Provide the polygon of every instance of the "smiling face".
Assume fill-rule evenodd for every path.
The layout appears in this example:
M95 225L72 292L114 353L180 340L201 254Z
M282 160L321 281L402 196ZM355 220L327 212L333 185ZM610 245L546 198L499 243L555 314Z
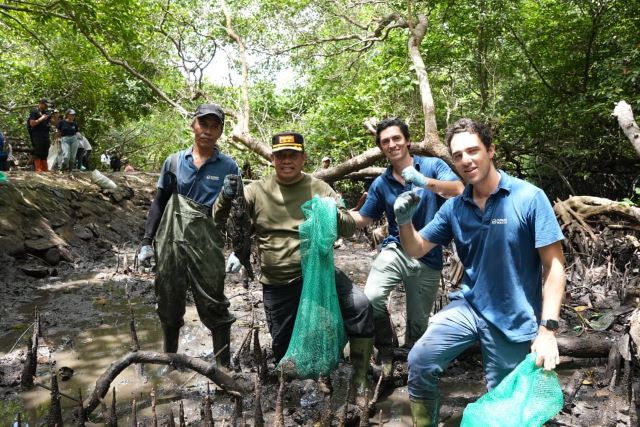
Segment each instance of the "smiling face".
M209 114L195 119L192 124L192 128L195 138L195 144L200 151L207 152L213 151L222 133L223 128L219 119L214 114Z
M303 178L302 172L306 159L306 153L293 150L283 150L272 153L272 161L275 169L277 181L282 184L292 184Z
M474 185L481 183L488 178L494 168L492 159L495 153L495 147L492 143L487 149L477 134L465 132L455 134L451 139L450 146L454 167L466 183Z
M410 142L404 135L398 126L390 126L381 131L379 135L379 148L391 163L404 159L410 156L409 150Z

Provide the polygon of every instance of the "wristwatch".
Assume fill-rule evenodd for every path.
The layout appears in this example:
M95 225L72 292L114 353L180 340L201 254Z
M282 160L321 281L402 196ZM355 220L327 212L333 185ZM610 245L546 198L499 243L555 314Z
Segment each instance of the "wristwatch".
M547 330L552 331L557 331L559 328L559 323L557 320L549 319L545 319L540 322L540 325L546 328Z

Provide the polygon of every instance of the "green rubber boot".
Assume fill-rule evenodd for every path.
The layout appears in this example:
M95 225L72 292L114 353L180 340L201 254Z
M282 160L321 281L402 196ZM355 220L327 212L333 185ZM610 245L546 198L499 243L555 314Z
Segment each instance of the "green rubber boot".
M350 358L354 371L352 379L352 385L355 390L363 390L367 388L367 376L374 338L363 338L351 337L349 341L350 343Z
M374 320L375 324L375 345L378 350L380 358L380 362L383 376L386 378L391 378L393 371L393 356L394 352L393 343L393 329L389 317L385 315L385 317Z
M439 405L439 400L428 400L416 399L410 398L410 405L413 422L413 427L438 427Z

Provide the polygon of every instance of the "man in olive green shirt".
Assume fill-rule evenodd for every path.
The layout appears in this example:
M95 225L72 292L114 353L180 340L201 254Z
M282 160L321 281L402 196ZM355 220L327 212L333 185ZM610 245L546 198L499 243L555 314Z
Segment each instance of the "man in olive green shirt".
M302 172L306 159L303 135L286 131L272 137L272 160L276 174L251 183L244 190L247 210L255 228L260 257L261 275L260 281L263 286L263 300L275 358L279 361L287 351L296 318L303 282L300 249L299 226L305 219L301 206L316 195L335 198L338 203L337 222L338 236L349 237L355 233L355 222L334 190L326 183ZM343 272L336 268L336 289L347 335L350 339L351 360L355 370L354 383L360 388L366 386L366 375L373 341L374 329L372 308L363 292L353 284ZM214 204L214 218L223 217L232 204L227 191ZM239 178L228 175L225 179L225 188L238 188L231 182ZM240 268L239 261L236 265L231 257L227 270L236 271Z

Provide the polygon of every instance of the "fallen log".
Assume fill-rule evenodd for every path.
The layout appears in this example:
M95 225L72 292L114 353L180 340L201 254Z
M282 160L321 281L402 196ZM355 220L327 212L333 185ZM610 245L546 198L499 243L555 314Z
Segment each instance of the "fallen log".
M141 352L132 352L125 355L112 363L96 382L96 386L84 405L85 411L87 415L93 412L99 404L101 399L105 396L109 389L112 382L122 371L132 364L141 363L166 365L170 365L180 368L186 368L197 372L206 377L230 394L237 396L242 396L249 391L239 384L229 376L215 367L215 363L210 364L202 360L181 354L171 353Z

